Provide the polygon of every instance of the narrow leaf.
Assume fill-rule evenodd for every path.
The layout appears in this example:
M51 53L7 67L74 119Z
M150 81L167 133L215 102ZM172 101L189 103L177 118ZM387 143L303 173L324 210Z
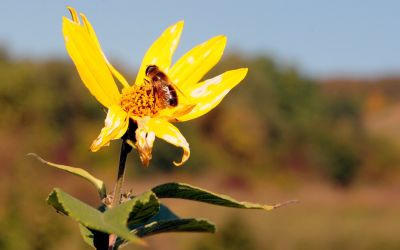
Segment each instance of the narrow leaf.
M151 223L155 221L168 220L172 220L179 219L179 217L169 209L166 205L160 204L160 207L159 212L148 221L147 220L146 224Z
M100 196L100 200L106 197L106 189L105 185L102 180L98 179L85 170L80 168L73 167L64 165L56 164L45 160L39 156L33 153L29 153L28 156L31 156L35 158L44 164L48 166L56 168L67 172L80 177L88 181L95 186Z
M160 203L158 211L155 214L153 210L152 214L144 212L149 210L145 208L143 212L138 211L138 213L137 214L133 214L128 220L128 227L131 231L139 227L155 222L163 220L168 220L179 219L179 217L172 212L168 207ZM149 215L145 217L142 214L144 213ZM140 221L136 219L141 218Z
M195 219L192 218L188 219L179 219L165 220L151 223L139 228L133 231L138 237L144 237L156 234L170 232L203 232L214 233L216 230L215 225L203 219Z
M214 224L203 219L190 218L188 219L181 219L174 214L165 206L161 205L160 212L149 221L135 228L132 232L140 238L162 233L173 232L192 232L213 233L217 230ZM116 246L122 246L128 243L124 239L118 238L116 242ZM164 217L172 219L160 219Z
M191 186L187 184L179 183L166 183L153 188L152 191L160 198L177 198L190 200L208 203L215 205L237 208L254 209L262 209L268 211L286 204L288 202L274 205L263 205L255 203L247 202L240 202L226 195L217 194L200 188Z

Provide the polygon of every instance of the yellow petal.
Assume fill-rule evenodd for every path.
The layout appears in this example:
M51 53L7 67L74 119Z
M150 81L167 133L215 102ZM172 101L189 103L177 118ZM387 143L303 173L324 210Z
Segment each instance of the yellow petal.
M101 104L107 107L117 103L120 95L118 89L105 61L103 54L96 43L89 34L86 28L80 25L79 22L70 20L63 16L63 32L67 50L77 69L82 80L85 85ZM78 17L74 17L75 20Z
M194 104L189 104L189 105L182 103L184 104L179 104L178 106L174 108L170 108L164 109L159 111L155 117L158 118L163 119L173 122L179 121L176 118L184 115L189 113L196 105Z
M157 137L166 141L174 145L183 149L183 155L181 161L182 162L176 163L175 161L173 162L176 166L180 166L184 164L190 156L190 152L189 145L186 140L177 128L167 121L162 119L151 119L147 124L149 130L154 132Z
M75 23L80 24L80 21L77 13L75 9L69 6L67 6L67 8L70 12L72 19Z
M117 105L114 105L109 108L105 122L105 126L101 131L99 135L93 142L90 148L93 153L97 151L103 146L108 145L111 140L119 139L124 135L127 130L129 122L128 114Z
M173 83L179 87L183 92L186 92L185 89L199 82L204 75L213 67L217 64L221 57L225 48L227 40L225 36L217 36L197 46L192 49L179 59L171 69L169 73L169 76Z
M127 81L119 71L115 69L111 63L109 62L101 48L101 47L95 32L92 26L84 14L81 13L80 15L81 15L83 22L84 25L87 30L88 33L92 38L94 42L97 46L97 49L101 52L108 67L111 72L119 81L124 87L128 87L130 86Z
M142 61L142 63L137 76L135 84L139 85L143 84L143 80L145 76L145 71L148 65L157 65L163 72L167 73L171 64L172 56L179 42L182 31L184 25L184 21L180 21L166 29L163 33L151 46L146 53Z
M239 69L228 71L218 76L200 83L188 89L188 94L191 99L190 102L196 105L190 112L182 116L177 118L180 121L185 121L196 118L205 114L211 110L218 105L227 93L234 87L243 80L247 73L248 69L246 68Z

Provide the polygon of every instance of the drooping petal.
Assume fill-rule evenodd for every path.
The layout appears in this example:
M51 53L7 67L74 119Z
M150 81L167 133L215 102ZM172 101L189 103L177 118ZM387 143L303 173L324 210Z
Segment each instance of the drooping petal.
M178 163L174 161L174 165L179 166L183 165L186 162L190 155L190 152L189 145L186 140L177 128L167 121L162 119L150 119L148 123L147 124L149 130L154 132L157 137L166 141L174 145L183 149L183 155L181 161Z
M186 88L191 86L199 82L204 75L213 67L217 64L222 56L227 40L225 36L217 36L195 47L188 52L177 61L171 69L169 73L169 77L175 85L177 85L184 93Z
M86 28L88 33L92 38L94 42L97 46L98 50L101 52L108 67L111 72L125 88L130 86L126 79L123 76L118 70L114 68L112 64L110 63L102 50L99 42L95 32L91 24L88 20L85 15L81 13L80 15L81 15L83 22L84 27Z
M127 130L129 122L128 114L117 105L114 105L109 108L105 122L105 126L101 131L99 135L93 142L90 148L91 151L95 152L99 150L103 146L108 145L111 140L119 139L124 135Z
M86 28L80 25L79 21L75 12L72 10L74 20L70 20L63 16L63 32L67 50L77 69L82 80L85 85L101 104L107 107L117 103L120 95L117 87L105 60L102 52L92 37L88 33Z
M180 121L185 121L190 120L196 118L205 114L211 110L218 105L228 92L239 83L243 80L247 73L248 69L246 68L239 69L228 71L218 76L200 83L187 89L188 94L191 99L190 101L196 105L190 112L182 116L177 118Z
M146 53L144 57L136 79L135 84L139 85L143 84L143 80L145 76L145 71L148 65L157 65L163 72L167 73L171 64L173 53L174 53L179 42L182 31L184 25L184 21L180 21L166 29L163 33L151 46Z
M152 158L152 151L153 145L155 138L155 133L152 131L150 131L148 126L147 125L150 118L151 117L147 117L143 118L140 118L136 120L138 125L138 127L135 132L135 136L136 140L135 147L137 150L139 154L142 164L146 167L148 166L150 161Z

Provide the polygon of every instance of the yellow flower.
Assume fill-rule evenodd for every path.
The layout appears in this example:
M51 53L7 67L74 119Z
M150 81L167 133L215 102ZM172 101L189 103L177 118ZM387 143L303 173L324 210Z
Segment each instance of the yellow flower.
M176 127L170 123L190 120L203 115L218 105L225 95L243 79L248 71L244 68L228 71L211 79L200 81L205 74L220 60L227 41L226 36L217 36L193 48L183 56L171 67L172 56L179 42L184 23L183 20L167 28L162 34L151 46L144 57L135 81L131 86L127 81L109 62L102 51L94 30L84 14L80 13L82 24L75 9L68 7L73 20L63 17L63 32L67 50L75 65L84 84L98 101L108 109L105 125L90 147L91 151L95 152L103 146L109 145L109 141L121 138L127 131L130 118L138 127L135 133L136 140L134 146L138 151L143 164L147 166L151 158L153 144L155 136L183 149L182 161L173 163L178 166L186 162L190 154L189 144ZM163 72L170 83L167 88L164 80L161 90L155 88L156 84L146 71L151 64ZM164 105L161 98L169 100L176 95L177 99L176 105ZM121 92L116 83L115 78L122 86Z

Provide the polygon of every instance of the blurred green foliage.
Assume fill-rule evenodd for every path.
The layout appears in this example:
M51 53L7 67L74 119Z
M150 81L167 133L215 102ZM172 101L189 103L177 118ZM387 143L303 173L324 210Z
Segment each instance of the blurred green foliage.
M181 150L156 139L151 166L147 169L140 168L136 155L134 175L146 175L160 171L193 174L215 171L225 172L227 176L243 176L261 180L266 176L290 175L301 179L314 178L328 181L344 188L356 181L386 180L398 174L400 160L397 153L397 146L393 138L383 137L371 130L367 122L370 115L397 104L400 100L400 80L395 78L376 82L319 81L303 75L294 68L278 64L268 57L245 58L238 55L229 55L208 75L213 76L232 68L249 67L249 73L245 80L228 95L222 104L208 114L196 120L177 125L190 143L192 155L184 168L174 168L171 161L180 159ZM116 165L120 142L98 154L89 154L88 147L101 129L105 118L104 110L85 88L71 62L56 59L39 61L17 60L8 55L6 49L0 49L0 140L1 175L5 177L1 184L1 201L9 206L0 209L0 225L7 225L9 230L0 233L0 249L45 249L45 244L50 250L57 238L46 238L46 232L54 230L62 231L58 221L47 222L44 216L37 224L45 225L38 230L20 226L21 221L29 221L33 228L36 224L28 210L12 198L23 193L27 185L37 185L34 194L35 198L43 197L56 180L38 183L40 171L23 157L33 151L54 162L74 165L78 163L99 169L106 169ZM40 213L47 211L43 200L30 198L31 204L36 204ZM14 182L23 182L25 186L10 192L6 191ZM23 241L13 241L13 237L34 231ZM228 249L224 232L220 241L221 249ZM237 238L247 244L252 249L251 240ZM234 231L238 225L231 225L230 230ZM204 245L204 249L219 249ZM227 238L232 232L226 231ZM235 185L241 184L236 180Z
M361 94L346 95L342 85L336 89L330 84L321 84L300 74L294 68L284 67L265 57L244 59L236 55L230 55L208 75L214 75L229 69L246 66L251 70L244 81L231 92L219 107L200 119L178 125L190 143L193 155L188 163L187 171L207 171L207 167L214 166L224 169L236 168L240 172L245 171L264 174L269 172L288 171L326 177L335 183L346 186L351 183L372 158L377 168L385 160L375 156L377 146L376 141L365 129L364 116L364 108L366 101L365 87L360 84ZM69 162L71 158L86 160L86 149L102 127L105 116L103 109L84 87L71 63L58 60L50 60L38 62L12 60L3 49L0 58L0 105L2 109L2 117L0 124L3 134L17 134L18 139L24 141L23 146L30 150L42 151L54 157L56 162ZM157 140L152 165L159 166L166 171L176 171L171 166L172 160L179 159L180 150ZM390 154L390 146L386 146L388 156L394 165L398 164L397 159ZM104 165L114 160L101 158ZM390 97L396 91L389 91ZM366 159L365 152L370 153Z

